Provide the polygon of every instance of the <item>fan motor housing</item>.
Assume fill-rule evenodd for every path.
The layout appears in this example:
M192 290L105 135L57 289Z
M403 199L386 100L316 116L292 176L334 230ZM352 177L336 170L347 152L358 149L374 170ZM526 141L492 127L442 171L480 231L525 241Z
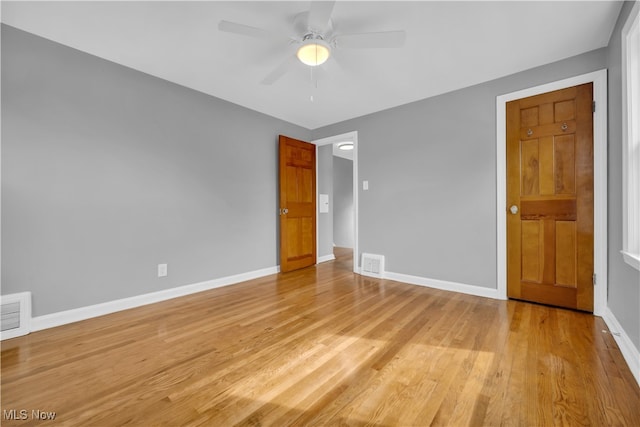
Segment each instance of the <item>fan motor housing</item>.
M314 29L309 27L308 20L309 12L305 11L297 14L294 19L294 29L297 35L298 34L304 35L303 40L309 35L321 36L324 41L328 40L328 36L333 32L333 24L331 19L328 21L326 30L323 32L318 29Z

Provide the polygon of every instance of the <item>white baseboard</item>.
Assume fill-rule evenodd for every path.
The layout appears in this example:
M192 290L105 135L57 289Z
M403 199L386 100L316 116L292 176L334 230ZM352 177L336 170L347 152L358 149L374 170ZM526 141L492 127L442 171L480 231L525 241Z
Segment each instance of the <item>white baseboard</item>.
M128 309L142 306L212 289L235 284L249 280L279 273L279 266L276 266L212 280L178 287L103 303L35 317L31 318L31 331L36 331L51 328L108 314Z
M322 263L334 260L336 259L334 254L328 254L330 255L320 256L322 257L317 257L317 263Z
M504 299L499 294L497 289L488 288L460 283L427 278L385 271L383 278L401 282L443 290L456 292L495 299Z
M613 336L622 354L638 384L640 387L640 351L635 346L618 321L608 307L607 307L603 316L602 317Z

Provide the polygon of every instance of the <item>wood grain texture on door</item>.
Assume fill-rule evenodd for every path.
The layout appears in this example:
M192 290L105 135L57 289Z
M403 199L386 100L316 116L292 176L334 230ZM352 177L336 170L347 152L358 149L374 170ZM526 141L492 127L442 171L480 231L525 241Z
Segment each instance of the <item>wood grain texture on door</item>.
M593 238L594 234L593 145L593 87L591 83L508 102L507 110L507 295L512 298L593 312Z
M279 188L280 210L280 272L286 272L310 266L316 264L316 145L284 136L279 136Z

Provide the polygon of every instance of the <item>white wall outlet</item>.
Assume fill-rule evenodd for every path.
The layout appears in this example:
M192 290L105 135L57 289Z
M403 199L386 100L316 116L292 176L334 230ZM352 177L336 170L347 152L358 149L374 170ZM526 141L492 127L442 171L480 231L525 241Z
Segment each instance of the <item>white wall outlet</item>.
M157 273L158 271L158 277L163 277L167 276L168 272L168 265L166 264L158 264Z
M366 191L369 189L369 185L368 180L364 180L363 183L363 190Z

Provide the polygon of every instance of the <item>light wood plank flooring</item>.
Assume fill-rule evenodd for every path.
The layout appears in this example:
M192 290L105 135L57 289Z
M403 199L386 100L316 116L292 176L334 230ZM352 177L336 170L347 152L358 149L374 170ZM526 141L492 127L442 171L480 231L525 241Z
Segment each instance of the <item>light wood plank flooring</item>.
M340 251L336 261L292 273L273 276L31 334L2 343L1 389L3 425L142 426L312 425L424 426L429 425L474 426L493 425L550 426L555 425L640 426L640 391L602 319L587 314L514 301L499 301L353 275L349 251ZM33 420L31 410L57 413L54 421ZM29 411L27 420L9 420L12 409Z

